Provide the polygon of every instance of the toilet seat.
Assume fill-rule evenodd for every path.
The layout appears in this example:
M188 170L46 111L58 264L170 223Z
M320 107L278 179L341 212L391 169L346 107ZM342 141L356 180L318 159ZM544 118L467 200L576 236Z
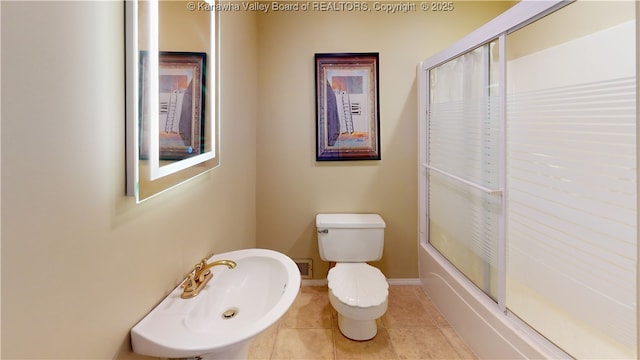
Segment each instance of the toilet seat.
M344 304L355 307L362 308L374 307L386 304L388 296L388 284L384 275L380 270L366 263L339 263L330 270L327 278L329 290L334 297Z

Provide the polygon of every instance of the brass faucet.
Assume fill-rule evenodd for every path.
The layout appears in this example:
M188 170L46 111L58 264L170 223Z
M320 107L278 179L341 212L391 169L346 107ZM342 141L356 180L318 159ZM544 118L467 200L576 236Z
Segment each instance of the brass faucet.
M237 264L231 260L220 260L207 264L205 257L197 264L196 264L194 269L187 277L181 286L184 290L180 298L187 299L197 296L207 283L213 276L210 270L213 266L223 265L231 269L235 268Z

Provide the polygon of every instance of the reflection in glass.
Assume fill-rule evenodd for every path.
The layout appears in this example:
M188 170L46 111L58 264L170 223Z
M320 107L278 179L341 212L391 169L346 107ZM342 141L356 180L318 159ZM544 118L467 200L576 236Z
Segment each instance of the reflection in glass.
M206 128L204 119L205 107L204 92L206 88L206 53L184 52L159 52L159 108L152 108L160 114L158 118L159 146L159 160L183 160L212 150L209 144L204 141ZM150 149L150 139L151 105L149 101L143 101L141 110L140 127L141 134L139 147L140 159L149 159ZM140 55L141 71L141 98L146 99L150 77L148 52L142 51Z

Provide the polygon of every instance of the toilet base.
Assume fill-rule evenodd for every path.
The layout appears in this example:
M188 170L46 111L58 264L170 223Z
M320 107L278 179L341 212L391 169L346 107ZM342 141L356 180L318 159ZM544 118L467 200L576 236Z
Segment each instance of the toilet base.
M375 337L377 333L377 327L376 320L357 320L346 317L339 313L338 314L338 322L339 328L342 334L346 337L353 340L362 341L369 340Z

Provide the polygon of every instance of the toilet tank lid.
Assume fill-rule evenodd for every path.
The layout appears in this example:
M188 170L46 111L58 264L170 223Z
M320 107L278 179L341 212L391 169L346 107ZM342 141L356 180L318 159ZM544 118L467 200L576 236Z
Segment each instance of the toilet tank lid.
M316 227L319 228L385 228L386 224L379 214L365 214L343 213L333 213L331 214L318 214L316 217Z

